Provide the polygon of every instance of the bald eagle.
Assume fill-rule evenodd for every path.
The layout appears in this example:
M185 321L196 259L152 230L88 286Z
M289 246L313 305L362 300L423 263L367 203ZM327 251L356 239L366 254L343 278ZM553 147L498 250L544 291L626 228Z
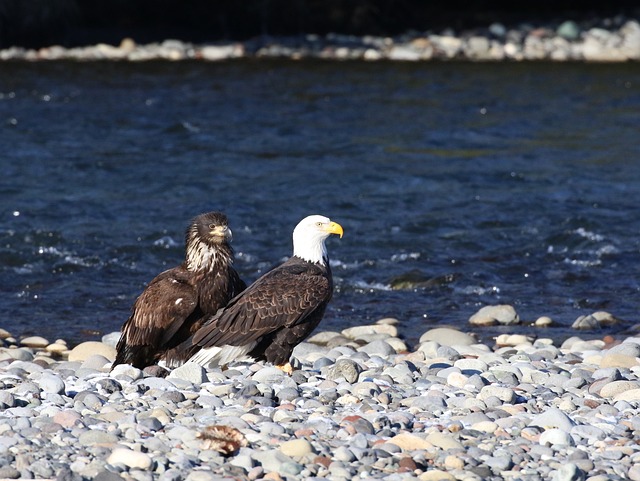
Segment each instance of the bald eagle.
M289 359L295 346L308 337L321 320L333 293L333 280L324 240L331 234L343 235L343 227L323 216L313 215L302 219L293 232L293 257L259 278L241 294L232 299L226 307L213 316L198 330L190 341L192 345L202 348L189 360L204 366L223 366L235 359L246 357L267 361L290 371Z
M159 362L177 346L198 330L208 315L214 314L232 298L241 292L246 286L232 266L233 251L230 245L232 233L226 216L219 212L210 212L194 217L186 231L186 251L184 263L163 272L153 279L135 302L130 316L123 326L121 336L117 345L117 354L112 368L119 364L130 364L141 369ZM185 361L194 352L182 349L181 353L171 353L174 365Z

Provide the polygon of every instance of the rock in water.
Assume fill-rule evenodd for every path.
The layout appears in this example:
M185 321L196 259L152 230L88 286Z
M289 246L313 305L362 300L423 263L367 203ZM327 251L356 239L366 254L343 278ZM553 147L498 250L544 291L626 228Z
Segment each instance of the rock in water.
M508 325L519 324L520 320L513 306L507 305L497 305L493 306L485 306L469 318L469 323L473 325L488 326L499 324L504 325Z

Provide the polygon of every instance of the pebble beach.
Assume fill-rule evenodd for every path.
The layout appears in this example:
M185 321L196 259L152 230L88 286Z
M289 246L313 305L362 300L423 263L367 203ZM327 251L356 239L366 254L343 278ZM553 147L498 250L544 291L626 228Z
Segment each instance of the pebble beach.
M427 330L415 346L408 346L402 338L402 323L390 317L369 325L351 327L340 332L318 331L294 350L292 376L266 363L236 362L224 370L206 370L190 362L161 377L158 369L140 370L124 364L109 372L119 332L69 348L63 340L52 342L36 336L18 340L3 330L0 352L0 479L215 481L224 479L271 480L317 479L454 480L640 480L640 447L637 442L640 425L640 337L585 340L579 334L560 343L542 336L504 335L489 345L461 329L442 327Z

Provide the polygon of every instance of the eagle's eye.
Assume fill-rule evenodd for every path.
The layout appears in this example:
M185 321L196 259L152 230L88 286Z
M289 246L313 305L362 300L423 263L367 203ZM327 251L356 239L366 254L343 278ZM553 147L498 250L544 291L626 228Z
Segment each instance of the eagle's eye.
M324 224L322 222L316 222L316 226L320 227Z
M215 229L216 225L212 223L208 226L211 230Z

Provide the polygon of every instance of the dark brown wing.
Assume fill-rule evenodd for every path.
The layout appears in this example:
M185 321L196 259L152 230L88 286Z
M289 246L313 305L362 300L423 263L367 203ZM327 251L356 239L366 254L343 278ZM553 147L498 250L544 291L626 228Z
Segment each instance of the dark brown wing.
M135 302L130 316L123 326L121 336L117 346L117 355L113 365L124 363L130 363L137 367L143 367L155 363L163 351L165 346L197 308L198 300L196 291L189 281L191 273L179 267L164 272L155 278L151 282Z
M256 341L265 335L283 327L290 327L302 322L320 306L326 305L332 294L331 281L325 268L293 258L282 265L266 274L249 287L241 294L232 299L224 310L219 312L196 333L193 339L193 344L203 347L230 345L245 345Z

